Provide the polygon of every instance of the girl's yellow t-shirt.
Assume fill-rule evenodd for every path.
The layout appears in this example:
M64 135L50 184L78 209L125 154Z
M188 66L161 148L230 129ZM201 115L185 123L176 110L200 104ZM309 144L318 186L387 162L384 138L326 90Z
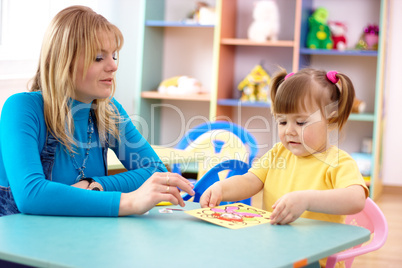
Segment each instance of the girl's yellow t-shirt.
M253 166L249 171L256 175L264 184L263 195L263 208L268 211L272 211L272 205L281 197L287 193L295 191L306 190L327 190L341 188L345 188L352 185L361 185L365 190L366 196L368 196L368 189L358 168L356 161L347 153L334 146L330 147L326 152L314 154L304 157L299 157L294 155L284 147L282 143L276 143L274 147L253 164ZM306 211L300 216L306 218L335 222L340 223L344 223L345 216L341 215L333 215Z

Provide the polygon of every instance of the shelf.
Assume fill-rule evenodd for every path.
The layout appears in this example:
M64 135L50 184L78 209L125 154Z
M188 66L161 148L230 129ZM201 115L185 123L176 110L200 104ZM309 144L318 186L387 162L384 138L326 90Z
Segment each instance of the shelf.
M217 104L223 106L231 106L246 107L265 108L270 108L271 106L271 104L266 102L255 102L245 101L241 101L238 99L221 99L217 101Z
M162 94L156 91L146 91L141 93L141 97L143 98L150 99L171 100L178 100L199 101L210 101L210 94L202 93L204 94L190 94L186 95L182 94L183 95Z
M157 27L185 27L204 28L212 28L216 26L214 25L204 25L196 23L191 23L180 21L167 21L151 20L147 20L145 24L146 26Z
M348 120L353 121L363 121L374 122L375 120L375 116L374 114L362 113L361 114L351 113Z
M300 48L300 54L307 55L325 55L346 56L365 56L376 57L379 53L375 50L348 50L342 51L331 49L318 49Z
M285 40L271 41L261 42L263 43L251 41L248 39L228 38L224 38L222 39L221 40L221 44L228 45L233 45L252 46L260 46L279 47L291 47L291 48L295 45L294 41Z

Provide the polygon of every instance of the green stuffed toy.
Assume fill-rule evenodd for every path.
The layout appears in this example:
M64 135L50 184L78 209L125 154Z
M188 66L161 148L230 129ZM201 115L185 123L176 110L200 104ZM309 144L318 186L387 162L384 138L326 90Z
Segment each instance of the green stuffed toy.
M332 49L333 45L333 41L331 35L330 29L327 23L328 15L328 11L324 8L317 8L313 14L309 18L309 31L307 37L307 47L313 49Z

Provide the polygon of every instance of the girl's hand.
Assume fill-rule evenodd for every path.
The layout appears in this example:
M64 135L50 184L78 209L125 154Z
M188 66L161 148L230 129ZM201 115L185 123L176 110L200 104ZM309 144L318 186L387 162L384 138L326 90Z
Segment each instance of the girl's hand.
M271 224L286 224L290 223L294 221L300 217L302 213L308 209L308 204L307 200L304 195L304 191L296 191L286 194L278 199L272 207L273 211L270 218L271 220Z
M216 182L206 190L203 194L200 199L200 204L202 208L209 207L214 207L218 205L219 205L222 200L222 194L223 196L221 184L218 182Z
M143 214L152 208L161 201L168 201L175 205L186 206L180 194L179 188L191 195L194 195L193 186L187 179L175 173L159 173L157 172L152 175L142 186L135 191L128 193L122 193L120 202L119 215Z

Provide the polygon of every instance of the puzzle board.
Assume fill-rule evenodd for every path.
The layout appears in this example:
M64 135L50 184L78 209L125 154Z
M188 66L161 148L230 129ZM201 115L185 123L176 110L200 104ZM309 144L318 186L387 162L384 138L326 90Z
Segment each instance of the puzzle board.
M259 224L269 223L271 213L257 208L240 203L236 203L227 205L219 206L212 208L202 208L188 211L184 211L188 214L203 220L228 228L233 229L237 229L246 227L255 226Z

